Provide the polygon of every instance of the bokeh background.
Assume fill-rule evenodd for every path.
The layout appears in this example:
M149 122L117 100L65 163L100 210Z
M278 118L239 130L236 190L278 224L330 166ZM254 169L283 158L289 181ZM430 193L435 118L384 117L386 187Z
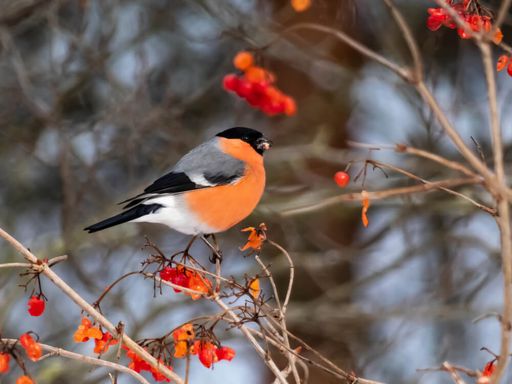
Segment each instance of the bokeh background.
M333 195L363 189L361 177L342 192L332 181L332 175L353 160L350 172L355 177L366 158L390 162L431 181L454 176L435 164L385 150L373 151L348 149L347 139L376 144L406 143L455 159L460 159L416 93L392 73L367 60L332 37L319 32L286 32L286 28L304 20L342 30L399 63L411 62L403 38L382 3L375 0L314 0L311 10L297 15L286 0L176 0L122 1L0 0L0 224L41 258L67 254L69 259L54 269L92 303L106 285L124 273L138 269L149 251L143 248L146 235L168 253L183 247L188 238L159 226L129 224L89 236L81 228L118 211L115 204L139 192L191 148L229 126L244 125L264 131L276 144L266 158L268 182L265 196L254 215L219 238L226 255L224 270L239 278L258 271L255 261L237 251L246 238L238 229L265 221L270 237L290 251L298 271L287 321L290 329L346 369L366 377L393 383L450 383L446 374L421 372L416 369L436 366L445 360L479 370L491 357L479 348L499 349L499 323L494 319L472 322L479 315L499 310L502 297L497 229L492 218L474 207L441 192L373 202L369 212L370 225L366 230L360 222L360 204L339 204L304 214L284 215L285 210L314 203ZM474 137L486 156L490 157L485 88L477 49L448 29L430 33L425 26L429 1L397 1L421 46L429 84L467 143ZM133 338L159 336L194 315L216 311L209 305L166 291L154 298L152 281L134 278L119 285L101 306L112 322L123 320ZM49 302L43 318L31 318L25 310L29 293L19 286L23 281L16 270L0 270L0 334L13 338L28 330L36 331L46 343L89 354L92 346L74 344L71 336L80 320L80 311L47 281L42 283ZM278 86L297 100L298 112L294 117L268 117L222 89L222 76L233 71L232 58L241 49L255 50L260 63L276 74ZM213 372L193 362L192 383L269 383L272 377L252 350L233 330L220 335L224 343L237 349L234 362L217 364ZM107 371L56 358L28 366L40 383L108 383ZM415 184L402 176L369 168L363 186L371 191ZM498 78L502 119L508 149L511 141L511 79L501 73ZM288 273L284 259L269 246L262 253L284 291ZM4 241L0 245L0 262L21 260ZM335 383L334 378L312 368L309 383ZM464 187L459 190L483 202L490 200L477 188ZM0 383L12 383L19 371L0 377ZM505 41L510 35L510 17L504 25ZM197 245L196 255L207 258L207 252ZM121 375L121 384L132 380Z

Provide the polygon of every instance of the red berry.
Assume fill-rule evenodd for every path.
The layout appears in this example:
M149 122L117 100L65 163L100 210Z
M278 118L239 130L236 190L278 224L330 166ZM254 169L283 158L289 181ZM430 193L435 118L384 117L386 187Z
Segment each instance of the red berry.
M161 271L160 272L160 277L162 280L169 281L176 275L176 271L175 269L168 266Z
M509 61L509 57L506 55L501 55L498 60L496 67L497 71L501 71L508 65Z
M29 299L28 304L28 311L31 316L41 316L45 309L45 301L36 296L33 296Z
M223 77L223 88L227 91L236 92L239 82L239 78L234 74L229 74Z
M512 76L512 61L509 61L509 63L507 67L507 71L510 76Z
M236 353L235 352L232 348L223 346L219 348L215 351L218 359L219 361L221 360L225 360L230 361L234 358Z
M245 79L240 79L236 92L240 97L245 98L249 97L252 93L253 87L252 83L250 82Z
M257 107L261 105L263 100L263 99L260 94L256 93L257 92L253 92L247 96L246 99L249 104L254 107Z
M342 188L346 187L349 183L350 182L350 178L349 174L343 171L337 171L334 176L334 180L338 186Z
M186 272L182 271L177 271L175 275L172 277L171 281L173 284L187 288L189 287L189 277ZM178 293L182 291L179 289L173 288L176 293Z

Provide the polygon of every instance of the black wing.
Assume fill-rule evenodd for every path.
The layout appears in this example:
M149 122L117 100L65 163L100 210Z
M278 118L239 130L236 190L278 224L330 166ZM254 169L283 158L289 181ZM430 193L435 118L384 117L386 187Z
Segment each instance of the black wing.
M145 188L144 193L156 193L160 194L165 193L174 193L183 192L204 187L195 183L188 177L186 173L182 172L169 172L155 181L149 186Z
M157 194L170 194L188 191L205 187L206 186L195 184L184 172L169 172L156 180L151 185L144 189L144 192L136 196L121 202L120 204L128 203L122 208L124 209L132 207L140 203Z

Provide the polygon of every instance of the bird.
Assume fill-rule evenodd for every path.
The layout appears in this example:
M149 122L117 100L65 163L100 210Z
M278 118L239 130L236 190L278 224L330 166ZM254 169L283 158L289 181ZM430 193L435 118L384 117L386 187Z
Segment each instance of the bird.
M250 215L259 202L264 191L266 177L263 159L263 154L272 146L272 142L260 132L254 129L243 127L233 127L218 133L212 138L194 148L184 155L169 172L157 179L141 193L120 203L125 205L120 213L83 229L91 233L99 231L127 222L160 223L186 235L208 235L226 231Z

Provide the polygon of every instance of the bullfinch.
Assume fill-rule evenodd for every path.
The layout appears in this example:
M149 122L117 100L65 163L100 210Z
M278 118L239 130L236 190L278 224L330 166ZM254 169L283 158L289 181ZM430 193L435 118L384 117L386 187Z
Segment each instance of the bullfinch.
M98 231L127 222L137 222L160 223L182 233L191 235L210 234L221 232L231 228L249 215L255 208L263 193L265 185L265 171L263 161L263 153L271 147L271 142L259 131L243 127L235 127L223 131L190 151L179 160L172 170L156 180L140 194L122 202L124 211L116 215L84 229L90 233Z

